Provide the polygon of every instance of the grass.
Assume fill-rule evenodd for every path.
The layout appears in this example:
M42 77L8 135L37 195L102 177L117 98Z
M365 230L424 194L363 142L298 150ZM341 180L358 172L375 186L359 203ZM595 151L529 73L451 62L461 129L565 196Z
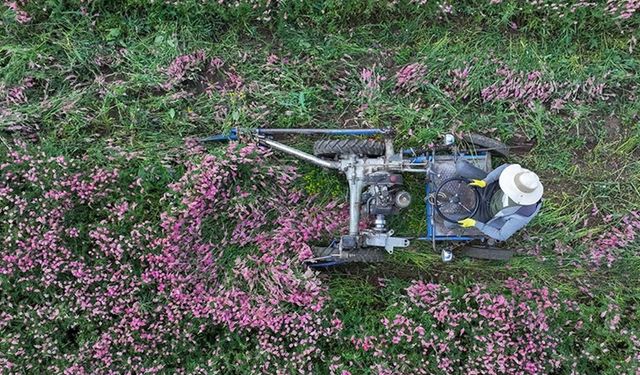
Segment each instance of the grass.
M638 330L639 272L637 244L613 268L590 272L571 263L559 264L554 248L558 242L580 249L585 239L610 231L611 224L590 219L593 206L617 218L640 207L638 147L640 141L638 88L640 65L637 51L629 52L629 34L597 30L578 33L565 26L549 26L530 15L524 28L514 31L505 26L517 9L504 6L502 16L487 21L468 16L430 23L419 17L393 17L370 10L362 25L349 28L335 8L322 17L315 8L310 16L266 26L240 18L233 22L215 14L191 12L160 5L123 14L106 4L89 6L100 16L83 16L76 10L59 7L31 27L14 23L11 11L4 11L0 44L0 83L10 88L33 76L37 86L27 90L28 102L17 105L4 104L0 127L4 140L32 133L50 154L91 155L89 164L108 163L103 151L110 145L143 155L139 165L127 165L144 178L153 177L160 186L177 179L181 172L163 168L184 139L221 132L234 127L393 127L398 132L396 146L424 146L454 128L488 133L507 141L522 137L536 140L532 151L510 158L540 173L546 188L544 209L534 222L510 241L511 246L526 250L539 247L539 255L520 254L507 264L462 260L443 265L427 244L419 243L407 251L398 251L383 264L325 274L334 307L345 314L345 326L360 325L373 331L389 306L389 291L400 290L410 278L426 278L460 287L482 282L493 286L510 277L529 277L534 283L559 289L565 296L578 296L582 281L595 285L593 300L584 303L585 319L598 314L612 297L629 308L626 324ZM615 94L607 100L577 101L556 112L541 104L533 108L513 107L506 103L484 103L478 92L496 81L495 64L486 63L495 58L517 71L540 71L556 82L581 82L592 76L604 79L608 92ZM246 90L241 94L215 92L209 97L191 81L170 92L158 88L166 79L164 70L175 57L201 49L220 58L243 78ZM428 67L427 79L432 83L445 76L448 70L475 62L469 78L469 99L450 100L438 84L429 84L409 96L394 93L394 73L403 65L420 61ZM279 156L277 162L298 164L306 191L326 200L344 196L345 182L334 174ZM404 216L392 219L400 234L422 233L426 230L419 198ZM359 97L361 69L375 66L386 77L376 97ZM157 185L149 184L140 215L155 217L163 209ZM583 370L615 373L615 361L603 358L600 368ZM421 179L409 178L408 189L420 196ZM324 18L334 20L319 28L299 26ZM594 335L608 341L607 331L594 325ZM290 141L309 149L310 140L295 138ZM268 56L278 55L278 64L268 65ZM386 280L383 288L377 284L376 276ZM15 123L27 131L13 131Z

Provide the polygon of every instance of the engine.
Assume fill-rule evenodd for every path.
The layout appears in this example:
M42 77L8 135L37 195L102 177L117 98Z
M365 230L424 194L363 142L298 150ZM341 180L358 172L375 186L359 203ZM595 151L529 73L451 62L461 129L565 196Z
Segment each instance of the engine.
M376 218L374 230L384 231L386 227L384 216L396 214L401 210L409 206L411 202L411 195L406 191L402 190L403 179L402 175L385 172L380 172L366 176L365 183L369 186L362 196L362 214Z

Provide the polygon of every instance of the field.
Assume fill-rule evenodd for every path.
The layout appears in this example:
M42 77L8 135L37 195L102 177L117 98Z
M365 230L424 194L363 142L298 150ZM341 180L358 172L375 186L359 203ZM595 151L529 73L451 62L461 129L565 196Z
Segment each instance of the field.
M0 373L122 373L493 374L640 374L640 161L640 2L629 0L593 2L569 0L367 1L162 0L86 1L15 0L0 5ZM201 146L195 139L239 127L391 127L397 132L396 147L426 147L447 132L472 131L489 135L515 146L510 160L538 172L546 188L543 212L507 243L518 252L508 263L461 259L445 265L426 243L387 256L384 263L343 267L317 272L301 265L312 247L345 230L345 183L340 176L256 146L249 138L226 145ZM425 225L420 199L393 223L399 234L424 233ZM309 151L313 140L293 137L287 141ZM421 191L420 178L409 180L412 191Z

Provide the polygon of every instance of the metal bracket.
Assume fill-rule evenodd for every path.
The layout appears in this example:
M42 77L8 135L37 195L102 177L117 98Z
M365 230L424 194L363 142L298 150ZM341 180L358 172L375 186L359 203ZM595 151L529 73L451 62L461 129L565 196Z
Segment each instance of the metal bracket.
M235 141L239 139L239 133L238 128L233 127L235 128L230 129L229 133L227 134L222 134L210 136L199 139L200 142L216 142L231 141Z
M450 249L446 248L444 248L443 250L442 248L441 255L442 261L446 263L453 261L454 257L453 253Z
M399 247L403 248L408 247L410 243L409 239L401 237L393 237L394 230L390 230L389 232L385 233L363 233L364 241L364 245L369 246L384 247L389 254L393 254L394 248Z

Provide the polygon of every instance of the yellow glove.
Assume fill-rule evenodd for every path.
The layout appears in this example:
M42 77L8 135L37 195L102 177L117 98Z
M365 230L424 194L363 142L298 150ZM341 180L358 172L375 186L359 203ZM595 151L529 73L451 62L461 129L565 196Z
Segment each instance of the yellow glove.
M473 179L469 184L469 186L473 186L481 188L483 188L487 186L487 184L485 181L476 179Z
M465 218L467 219L459 220L458 223L464 228L475 227L477 221L471 218Z

